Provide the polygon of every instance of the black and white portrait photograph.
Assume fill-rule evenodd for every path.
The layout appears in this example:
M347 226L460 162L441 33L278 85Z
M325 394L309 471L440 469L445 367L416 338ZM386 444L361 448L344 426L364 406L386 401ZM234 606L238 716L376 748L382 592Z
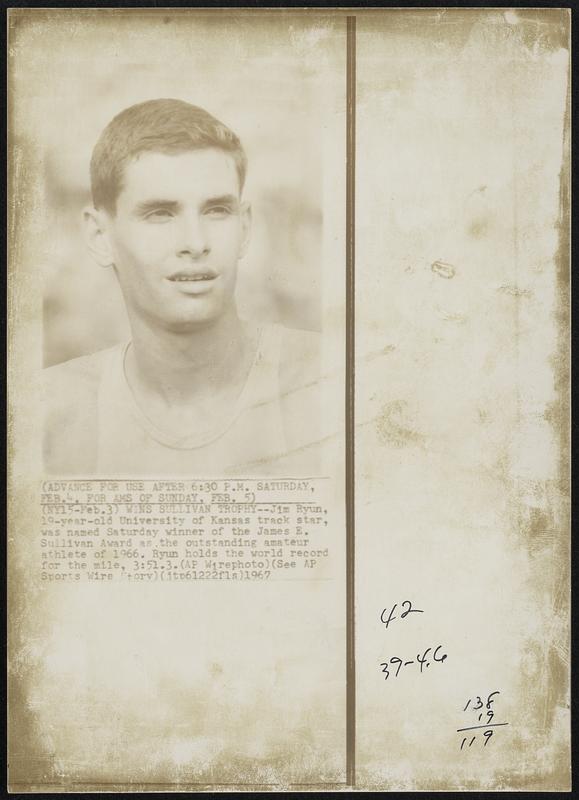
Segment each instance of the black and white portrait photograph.
M193 36L179 35L180 14L159 21L166 42L191 49L186 68L177 68L175 57L165 61L167 45L145 62L130 61L131 47L143 57L139 16L131 17L136 44L120 52L98 32L107 22L106 11L94 20L85 66L66 76L62 95L51 97L52 110L41 131L49 258L44 267L45 465L50 474L188 474L319 473L321 394L323 187L332 177L324 174L325 83L318 64L294 56L311 51L307 30L274 18L269 28L291 57L271 64L275 49L260 32L240 31L229 41L221 24L220 37L210 36L215 17L198 15ZM128 32L129 19L118 17L118 41ZM329 31L317 32L322 44Z

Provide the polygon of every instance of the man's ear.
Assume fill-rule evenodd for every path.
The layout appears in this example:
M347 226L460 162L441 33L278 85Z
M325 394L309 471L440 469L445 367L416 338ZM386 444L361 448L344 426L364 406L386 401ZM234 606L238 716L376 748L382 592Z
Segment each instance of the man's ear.
M240 250L240 258L246 254L249 244L251 232L252 220L252 212L250 204L244 202L241 207L240 213L242 228L242 238Z
M105 212L98 210L93 207L86 207L83 212L83 217L85 229L85 236L88 249L95 261L102 267L107 267L114 266L114 260L106 224Z

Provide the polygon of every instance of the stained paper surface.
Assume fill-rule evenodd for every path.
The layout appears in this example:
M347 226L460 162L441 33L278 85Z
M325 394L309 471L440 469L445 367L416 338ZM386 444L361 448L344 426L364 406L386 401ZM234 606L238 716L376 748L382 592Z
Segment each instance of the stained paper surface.
M558 9L409 9L297 11L137 9L15 9L9 14L10 178L9 347L9 784L12 792L140 790L570 790L569 652L569 116L570 14ZM300 447L227 474L172 471L57 473L47 467L43 443L46 418L45 370L125 343L132 335L114 273L94 265L83 238L82 209L90 200L88 163L97 137L113 115L136 102L172 96L208 109L239 133L247 152L253 225L250 247L239 267L236 300L241 316L315 341L316 369L293 418ZM355 233L354 282L347 297L346 253ZM347 177L355 182L355 207L346 200ZM311 449L318 454L314 473L303 466Z
M326 785L345 782L344 406L344 283L333 281L344 250L345 20L324 15L133 12L15 12L12 30L13 255L11 266L12 463L11 584L11 784L17 790L95 788ZM252 457L259 447L274 454L276 424L267 425L269 395L255 395L254 430L236 429L247 444L246 464L222 474L202 463L189 473L170 448L160 451L165 463L104 470L76 451L91 448L86 426L62 419L62 458L48 460L42 429L50 422L51 386L40 379L44 366L61 398L77 394L77 408L87 396L58 369L127 340L128 324L113 270L100 268L88 254L82 230L82 210L89 201L89 162L95 142L108 121L127 106L159 98L174 98L203 107L232 127L244 143L249 164L244 196L253 203L253 230L248 253L239 266L237 301L239 312L263 325L262 346L251 374L272 375L276 346L271 324L316 343L317 374L286 396L299 410L292 413L294 449L273 460ZM321 449L314 473L307 456L320 439ZM97 424L115 423L115 410L103 419L98 405ZM319 386L318 407L308 397Z
M356 525L357 637L357 776L362 786L392 789L564 789L569 787L569 607L567 330L568 240L568 13L563 11L507 10L406 10L365 16L358 22L356 337L357 347ZM489 721L508 725L457 732ZM406 600L424 613L407 613Z

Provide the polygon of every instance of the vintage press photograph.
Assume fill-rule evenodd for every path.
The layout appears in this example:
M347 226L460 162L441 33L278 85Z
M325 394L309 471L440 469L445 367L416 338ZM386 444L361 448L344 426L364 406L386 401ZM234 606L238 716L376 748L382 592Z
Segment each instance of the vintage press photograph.
M96 72L80 69L67 82L67 93L53 98L54 113L45 120L39 139L45 169L43 178L51 240L44 286L44 383L45 399L44 462L48 475L161 474L185 475L276 473L319 474L321 294L323 120L314 72L296 63L273 65L268 78L247 59L236 76L217 65L226 42L214 37L214 58L192 59L189 71L162 69L155 63L121 64L102 58Z
M10 790L14 792L273 791L568 791L570 787L569 520L570 10L563 8L358 8L354 9L22 8L9 11L9 415L8 652Z
M11 319L12 431L11 444L10 782L15 791L112 790L343 784L346 778L344 523L345 403L345 20L318 12L140 8L134 9L21 9L10 15L12 187Z

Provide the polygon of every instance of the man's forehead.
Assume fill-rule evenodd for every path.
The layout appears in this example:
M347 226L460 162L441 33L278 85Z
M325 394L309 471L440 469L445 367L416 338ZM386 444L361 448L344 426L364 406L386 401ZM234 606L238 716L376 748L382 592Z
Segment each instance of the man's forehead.
M119 200L123 194L131 196L164 189L168 191L183 192L194 194L217 193L239 193L239 181L234 157L230 153L214 148L208 148L172 153L153 151L141 152L130 160L125 167Z

